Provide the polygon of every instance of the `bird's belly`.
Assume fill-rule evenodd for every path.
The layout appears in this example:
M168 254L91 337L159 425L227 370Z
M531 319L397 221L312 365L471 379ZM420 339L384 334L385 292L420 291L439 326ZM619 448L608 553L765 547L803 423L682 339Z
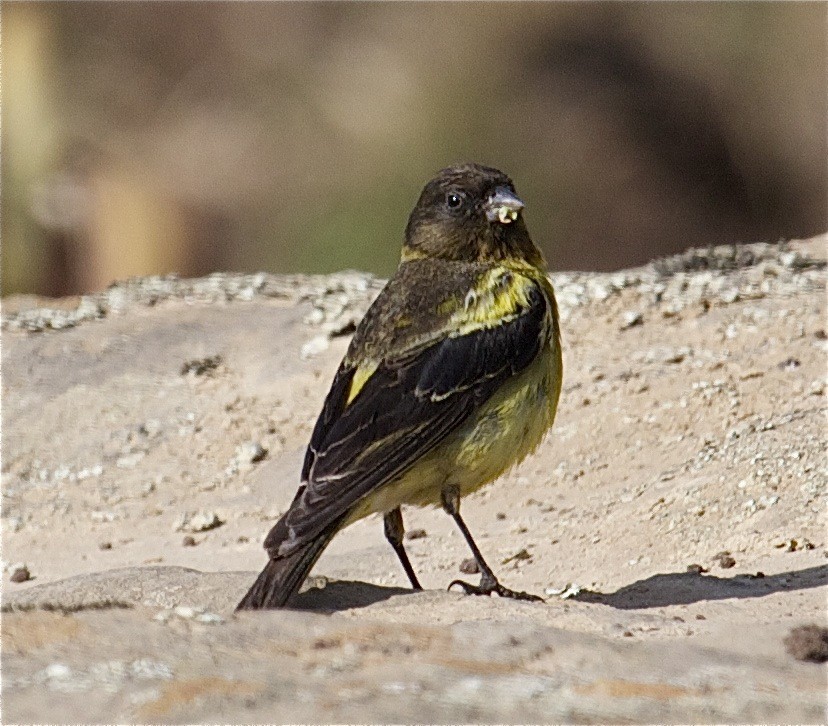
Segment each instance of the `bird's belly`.
M493 481L512 466L520 462L538 446L554 419L560 389L561 365L559 353L550 346L541 353L533 364L499 390L454 434L415 464L401 477L370 496L359 514L389 511L402 504L423 505L439 505L441 491L447 486L458 486L462 496L473 492Z
M551 353L547 353L495 395L458 433L452 445L456 452L454 469L447 483L459 486L463 496L491 482L535 450L554 420L559 388L554 384L561 376Z

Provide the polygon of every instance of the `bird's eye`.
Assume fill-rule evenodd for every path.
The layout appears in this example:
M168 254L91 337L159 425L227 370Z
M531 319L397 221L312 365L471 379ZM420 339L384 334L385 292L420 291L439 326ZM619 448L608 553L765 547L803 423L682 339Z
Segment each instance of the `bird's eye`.
M449 193L446 199L446 203L449 209L456 210L462 205L463 199L461 195L457 193Z

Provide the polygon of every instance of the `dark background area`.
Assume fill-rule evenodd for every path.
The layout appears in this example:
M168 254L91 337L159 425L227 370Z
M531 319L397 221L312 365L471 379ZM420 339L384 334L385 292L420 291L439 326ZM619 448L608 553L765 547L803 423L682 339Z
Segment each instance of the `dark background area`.
M422 185L439 167L471 159L502 168L512 176L527 205L527 221L553 269L617 269L693 246L809 236L826 230L826 5L822 3L109 3L26 3L3 5L2 293L68 294L98 289L121 277L174 271L189 276L217 270L324 271L360 267L386 276L395 267L405 221Z

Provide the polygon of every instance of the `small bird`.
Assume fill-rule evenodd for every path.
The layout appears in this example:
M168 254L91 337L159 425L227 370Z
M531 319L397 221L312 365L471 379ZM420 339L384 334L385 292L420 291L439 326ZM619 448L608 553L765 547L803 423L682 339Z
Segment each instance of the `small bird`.
M468 594L492 595L525 600L541 600L537 596L504 588L488 566L460 514L460 498L483 487L535 450L554 419L563 376L557 306L542 254L530 238L522 213L524 206L507 175L491 167L467 164L443 169L425 187L407 222L399 267L361 321L337 371L310 439L301 474L301 483L292 504L268 534L263 545L271 558L237 609L282 608L294 594L337 531L372 513L383 513L385 534L415 590L422 589L403 545L404 528L400 505L441 505L459 527L481 572L480 584L452 581Z

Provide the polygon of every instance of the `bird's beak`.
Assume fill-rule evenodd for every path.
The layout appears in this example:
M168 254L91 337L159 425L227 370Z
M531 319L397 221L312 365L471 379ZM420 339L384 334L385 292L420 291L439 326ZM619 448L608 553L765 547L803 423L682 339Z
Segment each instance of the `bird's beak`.
M487 218L490 222L499 222L503 224L508 224L515 221L525 205L512 191L505 187L498 187L495 192L488 200L485 206L485 210Z

